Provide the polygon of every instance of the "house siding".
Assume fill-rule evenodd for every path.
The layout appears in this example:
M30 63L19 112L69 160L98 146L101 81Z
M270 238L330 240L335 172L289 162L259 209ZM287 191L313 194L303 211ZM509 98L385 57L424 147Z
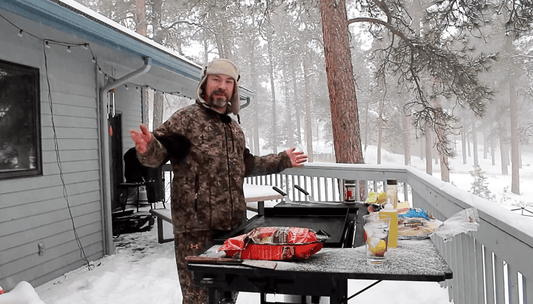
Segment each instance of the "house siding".
M9 290L21 281L28 281L35 286L42 284L87 263L104 256L98 128L96 71L87 50L80 47L72 48L69 54L65 46L53 45L46 52L47 72L45 65L44 48L41 41L28 35L31 33L42 38L64 41L77 42L76 38L0 9L0 13L26 32L23 37L18 37L15 29L0 19L0 59L39 68L40 72L42 162L44 171L42 176L0 180L0 285ZM41 242L45 246L44 255L38 255L38 246Z
M37 68L40 72L42 176L0 180L0 285L8 291L21 281L27 281L36 287L113 252L112 221L114 161L124 161L111 158L105 110L107 95L100 101L100 90L121 77L135 75L135 79L128 79L128 91L123 84L115 88L116 111L122 115L122 154L133 145L129 133L129 129L138 129L142 119L141 90L135 90L136 86L148 86L163 92L170 92L194 98L201 67L146 39L88 11L77 4L35 0L7 0L0 3L0 59ZM45 246L44 255L38 255L38 246L41 242ZM149 69L143 69L144 73L132 73L140 68L149 63ZM50 40L49 48L44 48L43 39ZM71 45L69 53L62 43ZM241 96L251 93L243 88ZM23 37L18 37L19 29L23 29ZM88 50L80 45L89 43Z
M134 84L131 83L127 86L131 89L126 90L124 86L119 87L115 89L116 93L116 103L117 111L122 114L122 140L123 154L130 148L134 146L130 133L130 129L140 130L140 125L142 122L141 88L137 91Z

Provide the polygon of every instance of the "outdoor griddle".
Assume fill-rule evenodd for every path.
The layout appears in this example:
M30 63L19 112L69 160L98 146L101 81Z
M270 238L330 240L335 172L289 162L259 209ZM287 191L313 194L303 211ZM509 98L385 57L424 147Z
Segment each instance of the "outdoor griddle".
M247 233L255 228L262 227L299 227L312 229L316 232L324 232L329 236L324 245L326 247L334 247L338 248L347 247L356 247L364 244L362 240L362 226L358 227L362 221L361 216L366 214L366 207L361 203L353 203L347 204L343 202L282 202L271 208L260 208L259 214L255 216L239 227L233 230L229 234L222 235L214 240L214 244L223 244L226 239ZM361 233L359 238L356 232Z

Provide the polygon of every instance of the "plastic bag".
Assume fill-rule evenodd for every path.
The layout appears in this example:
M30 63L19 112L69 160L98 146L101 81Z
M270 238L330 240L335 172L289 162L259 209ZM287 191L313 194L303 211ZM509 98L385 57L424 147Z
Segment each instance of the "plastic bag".
M455 214L449 218L437 229L436 234L443 238L444 242L447 242L451 240L453 236L462 233L467 233L471 231L477 231L479 218L476 208L470 208L461 211Z
M477 231L479 218L476 208L471 208L463 210L453 215L443 222L435 218L428 212L420 208L410 208L398 214L398 239L418 239L430 237L431 235L435 234L442 238L446 242L452 240L453 236L462 233L467 233L471 231Z
M264 260L277 260L306 259L317 252L323 247L323 243L329 236L319 233L307 228L289 227L260 227L254 229L248 233L227 239L217 251L225 251L226 256L234 258Z

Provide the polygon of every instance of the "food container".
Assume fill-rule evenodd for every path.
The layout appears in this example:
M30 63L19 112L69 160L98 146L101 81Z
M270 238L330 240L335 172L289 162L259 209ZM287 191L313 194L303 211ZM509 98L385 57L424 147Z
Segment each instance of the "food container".
M356 187L356 181L354 180L343 180L343 185L344 201L347 202L355 202L356 200L356 192L357 194Z

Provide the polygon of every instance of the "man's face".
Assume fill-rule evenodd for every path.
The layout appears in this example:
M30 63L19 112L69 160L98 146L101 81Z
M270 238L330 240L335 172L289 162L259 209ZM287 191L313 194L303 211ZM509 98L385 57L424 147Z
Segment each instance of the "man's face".
M221 74L211 74L207 76L206 89L206 94L205 96L207 104L214 108L225 109L227 105L233 94L235 86L235 82L232 77Z

